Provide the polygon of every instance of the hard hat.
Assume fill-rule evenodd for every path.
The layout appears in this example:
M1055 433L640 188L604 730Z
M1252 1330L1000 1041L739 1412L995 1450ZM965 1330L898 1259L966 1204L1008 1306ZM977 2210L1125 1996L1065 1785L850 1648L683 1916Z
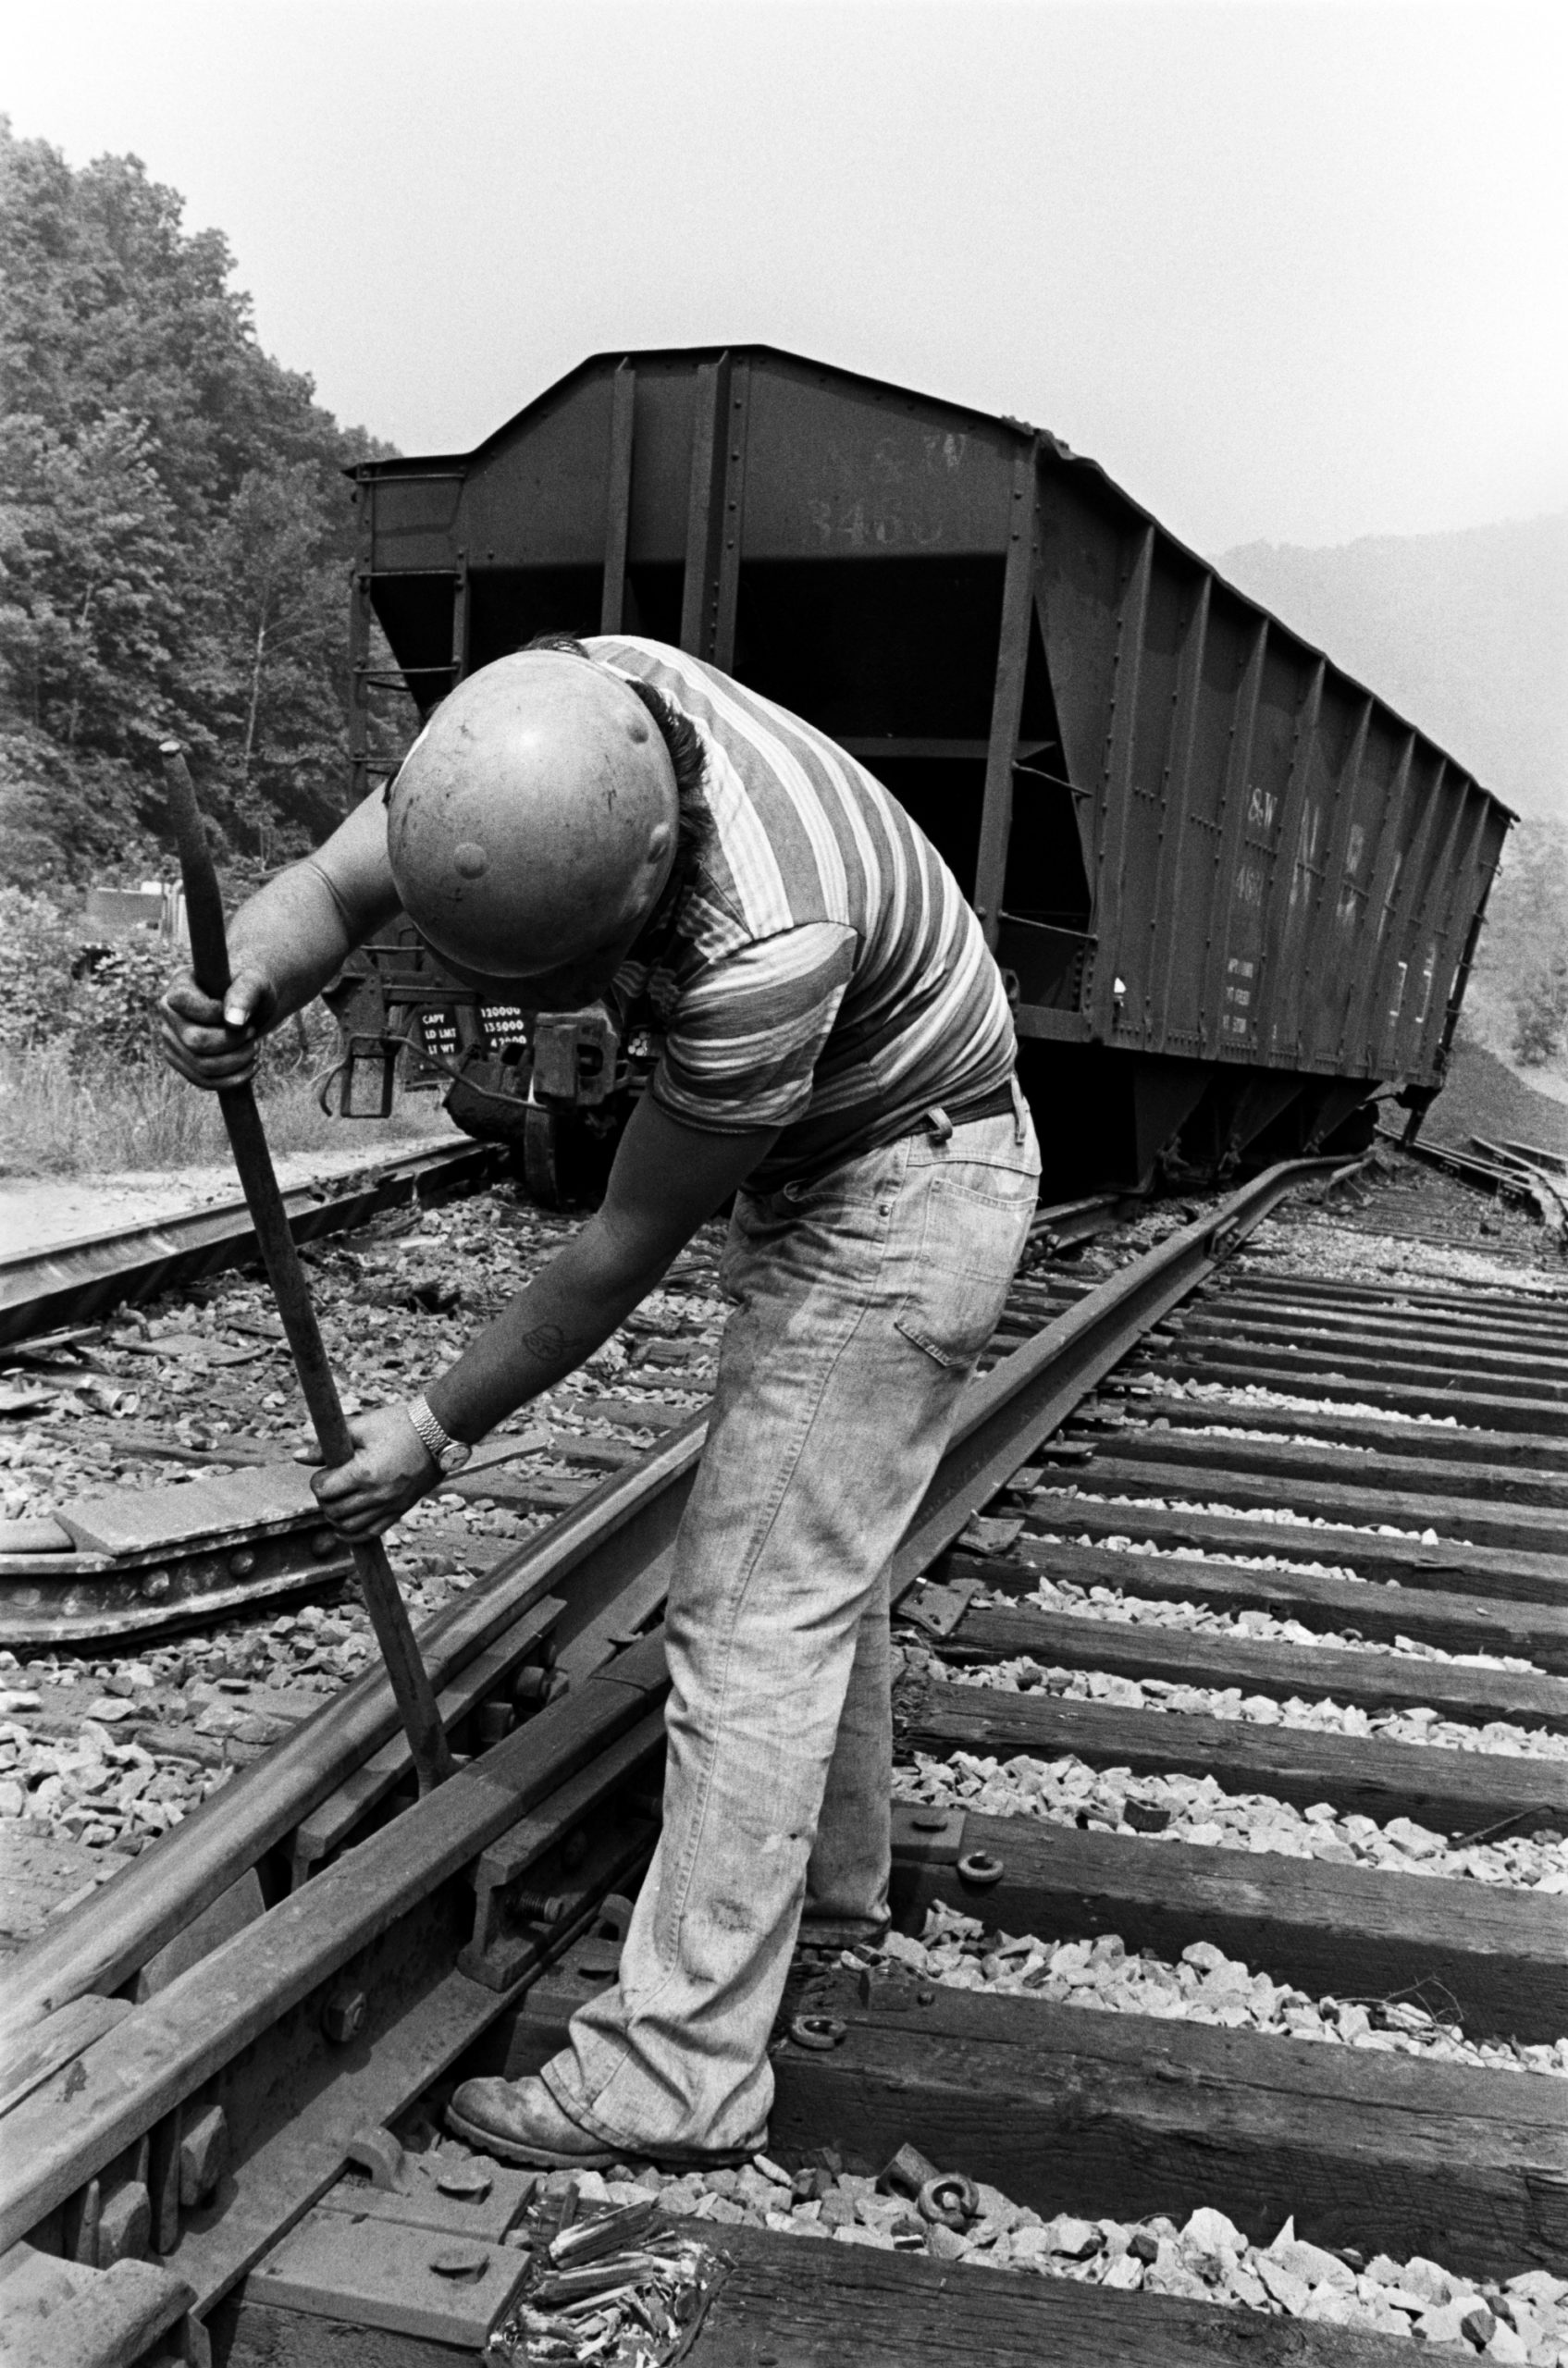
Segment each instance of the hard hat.
M661 736L636 692L601 666L566 651L523 651L487 665L458 685L436 711L407 757L389 793L389 854L403 908L435 951L488 975L519 978L568 964L633 933L658 899L673 863L679 819L674 771Z

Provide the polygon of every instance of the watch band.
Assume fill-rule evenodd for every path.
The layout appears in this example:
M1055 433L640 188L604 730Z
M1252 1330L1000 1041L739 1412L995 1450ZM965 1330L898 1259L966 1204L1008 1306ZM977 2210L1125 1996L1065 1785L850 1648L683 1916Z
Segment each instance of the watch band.
M434 1462L443 1470L450 1469L454 1451L461 1449L463 1460L466 1461L469 1450L451 1438L432 1412L425 1396L421 1393L407 1403L405 1411L414 1428Z

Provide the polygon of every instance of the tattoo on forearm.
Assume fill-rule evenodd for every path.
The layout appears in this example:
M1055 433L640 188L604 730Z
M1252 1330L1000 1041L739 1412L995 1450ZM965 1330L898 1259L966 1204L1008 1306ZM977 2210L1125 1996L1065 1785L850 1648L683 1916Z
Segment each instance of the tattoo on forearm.
M543 1362L553 1362L563 1353L566 1344L564 1332L560 1326L547 1321L522 1334L517 1344L525 1353Z

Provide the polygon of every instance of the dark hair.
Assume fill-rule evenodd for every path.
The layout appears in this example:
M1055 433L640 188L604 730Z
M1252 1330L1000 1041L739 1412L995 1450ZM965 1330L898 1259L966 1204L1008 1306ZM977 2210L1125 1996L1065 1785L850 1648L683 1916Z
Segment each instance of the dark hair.
M678 802L678 837L673 877L684 886L698 857L712 835L712 820L702 792L707 760L701 739L694 722L657 687L633 675L625 675L626 685L641 700L660 733L673 769ZM567 632L546 632L536 635L524 647L530 650L552 650L595 661L580 637Z

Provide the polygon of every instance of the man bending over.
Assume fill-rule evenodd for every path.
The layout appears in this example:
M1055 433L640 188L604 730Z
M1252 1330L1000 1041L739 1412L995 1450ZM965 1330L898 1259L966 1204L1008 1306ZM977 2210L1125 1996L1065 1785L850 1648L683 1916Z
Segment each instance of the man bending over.
M572 1009L600 996L662 1036L662 1054L620 1142L603 1202L537 1276L409 1405L360 1417L353 1460L316 1479L322 1509L347 1537L382 1533L499 1423L579 1367L656 1285L696 1229L735 1195L720 1280L731 1302L704 1453L674 1552L666 1629L671 1685L661 1839L634 1909L616 1984L574 2015L568 2044L536 2078L465 2082L450 2113L462 2136L527 2165L585 2167L636 2155L673 2164L726 2160L763 2145L773 2085L766 2048L796 1936L828 1944L880 1936L888 1920L890 1745L887 1566L945 1449L960 1392L997 1320L1032 1214L1039 1166L1003 983L974 916L938 854L886 790L821 733L706 664L655 641L616 636L537 647L478 671L439 706L386 794L369 797L316 853L271 881L231 922L232 984L221 1009L184 977L162 1006L167 1057L192 1082L214 1089L249 1077L260 1037L322 990L348 955L403 908L434 953L463 978L537 1010Z

